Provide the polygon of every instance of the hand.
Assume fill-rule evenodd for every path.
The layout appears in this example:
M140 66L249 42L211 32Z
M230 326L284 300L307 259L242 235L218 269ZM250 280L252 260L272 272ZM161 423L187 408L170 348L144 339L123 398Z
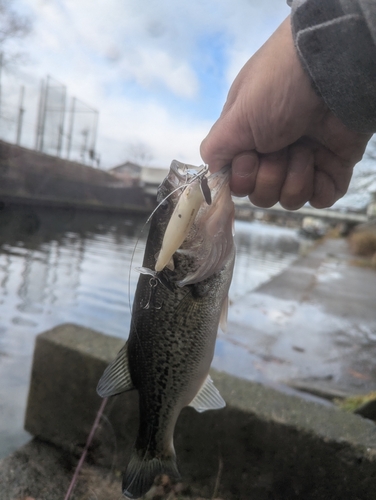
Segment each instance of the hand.
M248 195L252 203L261 207L270 207L279 201L284 208L294 210L308 202L317 209L330 206L346 193L354 165L361 159L370 136L349 130L339 119L334 116L313 89L309 78L303 68L294 46L289 19L288 17L270 38L246 64L235 79L220 117L201 144L201 155L213 173L227 164L232 163L231 190L237 196Z

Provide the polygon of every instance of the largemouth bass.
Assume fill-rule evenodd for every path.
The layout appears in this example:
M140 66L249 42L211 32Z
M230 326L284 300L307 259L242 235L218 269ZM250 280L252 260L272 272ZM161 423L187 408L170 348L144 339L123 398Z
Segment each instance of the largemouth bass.
M150 489L157 475L166 474L173 480L180 479L173 442L174 427L182 408L192 405L198 412L225 407L225 403L209 376L219 322L226 316L228 291L231 283L235 254L233 235L234 208L229 189L229 167L205 177L197 168L174 160L167 176L158 189L158 200L160 205L152 219L140 275L134 299L129 339L115 360L108 366L99 382L97 390L100 396L107 397L133 389L139 391L139 429L133 452L123 478L123 493L130 498L140 498ZM183 229L184 236L182 244L180 235L172 245L164 238L170 221L169 233L181 232L180 221L193 204L196 208L194 216ZM155 268L162 246L169 248L164 263ZM187 186L193 187L181 211L179 202ZM206 192L198 199L196 182L206 185Z

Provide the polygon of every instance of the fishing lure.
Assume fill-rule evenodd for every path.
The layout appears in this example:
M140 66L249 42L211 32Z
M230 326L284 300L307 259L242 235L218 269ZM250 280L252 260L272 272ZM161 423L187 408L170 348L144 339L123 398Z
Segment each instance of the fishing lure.
M210 205L211 203L211 195L206 176L209 169L205 166L202 170L194 174L193 178L189 181L181 195L172 215L168 225L163 240L162 245L155 264L155 271L160 272L167 266L173 267L172 256L182 244L192 226L203 201Z

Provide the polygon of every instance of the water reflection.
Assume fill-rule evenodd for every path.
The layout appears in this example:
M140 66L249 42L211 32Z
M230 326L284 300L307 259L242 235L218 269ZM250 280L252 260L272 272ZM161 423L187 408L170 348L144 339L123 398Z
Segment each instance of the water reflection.
M0 331L0 377L2 381L0 388L0 456L4 455L28 437L21 429L26 400L29 374L35 337L38 333L62 323L73 322L113 335L126 338L130 320L130 307L138 276L136 271L131 270L131 261L133 257L133 268L141 264L147 230L142 231L145 217L84 212L71 209L54 209L26 208L7 206L0 211L0 300L1 308ZM299 241L294 230L264 226L259 223L236 222L237 258L230 295L230 302L242 296L262 283L288 265L298 255Z
M254 289L278 273L292 262L299 253L300 246L300 242L295 230L279 227L266 225L258 222L249 223L240 221L236 221L235 226L235 239L237 251L236 256L236 261L230 294L230 299L234 300L239 297Z
M134 267L141 261L147 229L141 232L144 222L142 218L96 213L88 213L71 210L52 210L31 208L7 207L0 212L0 302L4 305L2 321L6 332L11 325L26 326L39 331L63 321L75 321L90 327L102 328L105 333L121 336L126 335L129 318L129 304L132 300L138 273L131 271L131 259L134 251ZM265 226L257 223L236 222L237 257L231 293L232 298L242 295L265 281L285 267L298 254L299 242L293 231Z
M103 315L101 324L106 332L117 335L123 335L124 320L120 331L118 318L107 322L108 312L117 308L118 315L127 317L128 289L126 285L131 256L143 223L141 219L80 212L69 210L48 210L32 208L26 209L9 207L2 210L0 218L0 299L7 313L1 317L7 330L11 324L34 327L40 330L63 321L77 321L88 326L98 326L97 317ZM140 244L136 253L136 260L142 251ZM131 276L133 286L137 276Z

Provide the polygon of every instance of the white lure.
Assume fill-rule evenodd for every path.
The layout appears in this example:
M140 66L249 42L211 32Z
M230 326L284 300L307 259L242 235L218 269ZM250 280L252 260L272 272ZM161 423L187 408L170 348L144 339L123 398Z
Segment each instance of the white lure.
M161 249L158 256L155 267L156 272L162 271L169 263L174 253L179 249L186 237L195 219L199 209L202 203L205 199L201 187L201 178L199 177L186 187L181 195L167 226L164 236Z

